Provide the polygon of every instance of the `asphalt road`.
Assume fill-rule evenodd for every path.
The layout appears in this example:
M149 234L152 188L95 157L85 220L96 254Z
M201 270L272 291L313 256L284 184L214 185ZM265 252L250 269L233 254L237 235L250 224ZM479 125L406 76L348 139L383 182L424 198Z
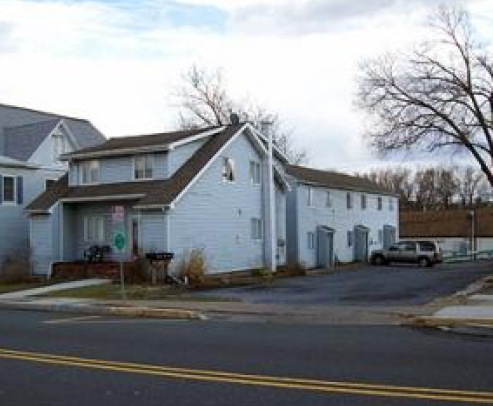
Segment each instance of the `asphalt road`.
M327 275L282 279L277 280L271 285L261 285L206 291L198 294L237 299L252 303L305 304L309 305L330 304L368 306L375 305L379 306L386 305L398 306L421 305L440 297L450 295L466 287L478 279L493 273L493 261L458 264L443 264L430 268L420 268L414 265L383 266L379 267L366 265L353 269L347 269Z
M258 323L190 322L96 318L74 319L70 316L14 311L0 311L0 406L31 405L35 406L82 405L100 406L125 405L283 405L438 405L493 404L493 340L399 327L347 327Z

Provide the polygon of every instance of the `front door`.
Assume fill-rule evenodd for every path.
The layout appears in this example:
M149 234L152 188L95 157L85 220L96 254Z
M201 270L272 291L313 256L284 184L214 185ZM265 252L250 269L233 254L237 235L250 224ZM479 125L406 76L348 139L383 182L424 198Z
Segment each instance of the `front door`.
M354 230L355 241L354 248L354 260L361 262L368 262L368 236L369 232L367 228L357 226Z
M317 238L317 267L322 268L329 268L333 263L333 235L334 231L327 227L318 227Z
M139 256L139 225L138 218L132 218L131 221L131 226L132 246L131 244L132 251L132 255L135 257Z

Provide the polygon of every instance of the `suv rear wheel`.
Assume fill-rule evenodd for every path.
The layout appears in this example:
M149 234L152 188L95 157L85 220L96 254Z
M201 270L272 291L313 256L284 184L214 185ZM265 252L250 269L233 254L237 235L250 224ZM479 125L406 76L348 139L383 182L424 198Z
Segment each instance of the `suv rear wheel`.
M384 259L383 255L376 255L373 259L373 264L379 266L384 265L385 263L385 257Z

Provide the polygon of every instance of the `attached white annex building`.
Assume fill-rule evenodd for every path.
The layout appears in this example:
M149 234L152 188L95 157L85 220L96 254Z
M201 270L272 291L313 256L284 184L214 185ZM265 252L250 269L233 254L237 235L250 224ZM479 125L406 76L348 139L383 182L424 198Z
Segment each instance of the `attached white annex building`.
M291 189L287 197L287 247L288 263L292 265L300 265L307 268L326 268L338 263L358 261L367 261L372 251L390 245L398 236L399 203L397 197L387 190L366 179L329 171L324 171L298 166L287 166L287 172Z

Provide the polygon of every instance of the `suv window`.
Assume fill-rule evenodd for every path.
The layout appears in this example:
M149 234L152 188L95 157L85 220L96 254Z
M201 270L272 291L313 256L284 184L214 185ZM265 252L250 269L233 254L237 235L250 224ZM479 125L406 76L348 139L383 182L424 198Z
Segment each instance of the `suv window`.
M396 245L391 245L388 249L388 251L390 251L394 252L399 251L399 247L396 243Z
M415 252L416 250L416 246L414 242L405 242L401 243L401 250L409 252Z
M425 241L420 241L419 243L419 247L421 251L435 251L435 245L433 242Z

